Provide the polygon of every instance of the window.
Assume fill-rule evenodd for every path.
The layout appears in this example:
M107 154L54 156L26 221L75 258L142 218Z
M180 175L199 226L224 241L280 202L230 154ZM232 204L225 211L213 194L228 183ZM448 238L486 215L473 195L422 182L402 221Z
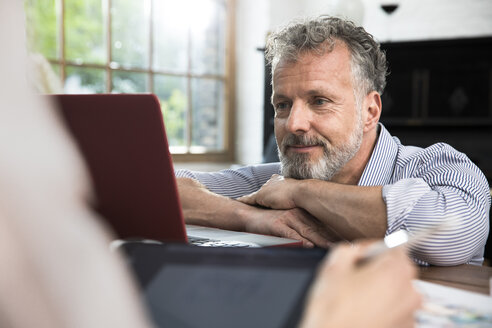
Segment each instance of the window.
M60 78L64 93L127 93L154 92L160 100L171 150L175 160L198 160L231 161L233 152L231 138L231 106L233 102L232 47L232 26L233 0L26 0L27 36L30 52L46 59L53 73Z

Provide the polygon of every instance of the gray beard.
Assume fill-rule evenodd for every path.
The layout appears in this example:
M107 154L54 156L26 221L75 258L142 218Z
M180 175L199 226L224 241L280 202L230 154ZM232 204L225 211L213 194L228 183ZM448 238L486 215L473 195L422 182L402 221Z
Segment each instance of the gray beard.
M360 148L363 134L362 127L362 123L360 119L354 130L350 135L348 141L344 144L340 146L330 146L327 140L321 136L317 137L310 137L303 135L299 136L291 134L285 137L282 143L278 148L278 152L281 163L281 171L282 175L289 178L302 179L316 179L328 181L332 179L335 174L349 161L353 158ZM323 155L316 163L310 163L309 154L301 153L294 153L288 156L284 155L287 146L292 144L313 145L319 145L323 147Z

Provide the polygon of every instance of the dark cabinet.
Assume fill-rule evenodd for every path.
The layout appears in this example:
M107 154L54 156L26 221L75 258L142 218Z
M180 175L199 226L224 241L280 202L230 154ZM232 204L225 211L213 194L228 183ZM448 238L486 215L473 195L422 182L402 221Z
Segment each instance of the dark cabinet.
M481 125L492 126L492 38L476 38L474 39L443 40L391 43L382 44L382 48L386 51L390 71L387 88L383 95L383 107L382 122L389 126L394 125L450 126Z

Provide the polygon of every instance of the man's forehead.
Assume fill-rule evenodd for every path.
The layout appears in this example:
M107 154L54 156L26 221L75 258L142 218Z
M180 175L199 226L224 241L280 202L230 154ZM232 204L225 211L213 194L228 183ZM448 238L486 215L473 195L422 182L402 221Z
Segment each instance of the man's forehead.
M344 42L338 41L332 47L320 51L314 50L307 50L300 53L294 58L290 57L281 57L275 67L273 74L273 78L275 78L279 70L287 69L295 67L303 67L319 66L320 64L329 62L338 67L349 66L351 63L351 54Z
M322 57L336 50L337 51L344 49L348 51L348 47L344 41L339 39L328 39L319 45L315 48L309 49L302 49L295 52L286 53L277 58L277 66L282 63L286 64L290 63L294 63L299 61L306 57L315 55L319 57Z
M277 65L273 73L272 82L274 92L284 88L280 85L286 85L297 84L300 80L309 84L309 88L316 88L320 87L324 89L327 87L326 84L335 84L340 86L344 85L348 87L352 87L351 55L346 46L342 45L336 47L331 51L321 55L320 54L307 52L299 56L297 60L287 59L281 60Z

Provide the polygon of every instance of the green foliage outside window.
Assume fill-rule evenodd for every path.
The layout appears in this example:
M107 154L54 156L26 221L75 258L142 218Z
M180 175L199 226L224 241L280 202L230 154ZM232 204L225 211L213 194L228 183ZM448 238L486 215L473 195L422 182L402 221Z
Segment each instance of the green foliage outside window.
M161 101L161 106L163 113L166 126L166 131L169 136L169 143L174 145L181 146L185 146L184 139L175 136L181 136L185 134L185 110L187 103L186 95L182 93L179 89L175 89L171 91L171 95L168 99L168 101Z
M179 2L167 0L73 0L25 0L28 48L30 52L42 54L62 81L65 93L126 93L153 92L159 97L169 140L171 146L189 147L195 145L218 151L223 148L223 98L224 92L210 93L208 89L189 88L191 79L198 81L204 78L222 81L224 73L225 50L225 0L183 0ZM192 24L198 19L190 19L189 9L196 7L209 9L200 12L201 25L198 29ZM174 19L175 24L185 24L179 27L169 25L169 19ZM208 99L205 107L198 100ZM196 117L188 124L190 114ZM204 98L205 94L218 96ZM205 11L209 13L208 24L206 17ZM154 22L151 29L151 15ZM181 20L178 15L186 15ZM193 131L187 130L190 125ZM106 7L110 2L111 8Z
M26 31L29 49L33 52L39 52L49 59L58 59L58 50L57 29L57 20L55 8L55 0L26 0L25 4L26 18Z
M104 64L107 56L106 51L105 29L102 4L102 0L65 0L65 55L68 60L78 63Z

